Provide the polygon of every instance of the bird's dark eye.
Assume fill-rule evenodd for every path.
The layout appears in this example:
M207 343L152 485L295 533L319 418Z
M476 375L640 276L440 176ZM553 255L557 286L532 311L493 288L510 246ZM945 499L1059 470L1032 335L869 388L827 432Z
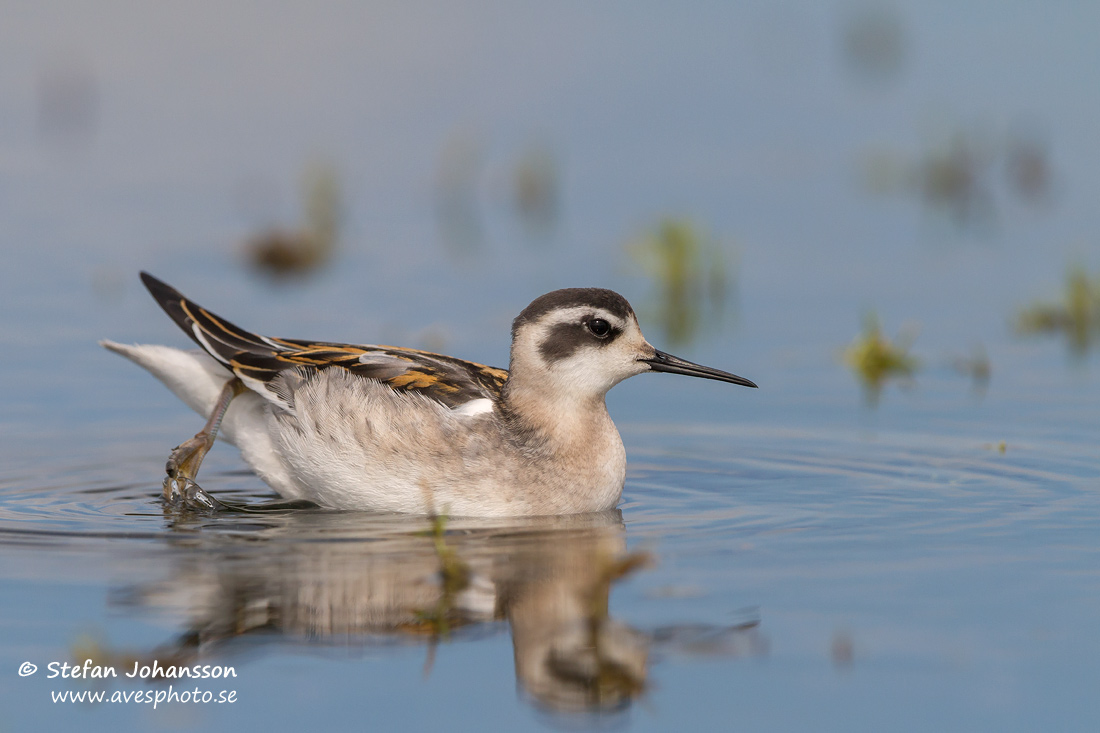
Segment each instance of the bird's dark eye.
M586 322L586 325L589 331L595 336L599 338L605 338L611 332L611 327L608 321L600 318L595 318Z

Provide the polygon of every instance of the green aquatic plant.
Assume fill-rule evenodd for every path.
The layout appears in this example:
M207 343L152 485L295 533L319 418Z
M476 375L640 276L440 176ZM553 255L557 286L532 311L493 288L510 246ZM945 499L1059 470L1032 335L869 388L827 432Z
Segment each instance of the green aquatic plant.
M919 361L909 353L913 336L904 332L893 342L884 336L877 316L872 312L865 315L863 331L843 352L843 361L858 376L870 404L876 404L884 384L891 379L910 379L919 368Z
M912 196L923 202L929 211L941 212L961 230L987 231L998 222L998 210L1012 203L1040 204L1050 197L1053 179L1047 146L1041 137L1018 130L1001 133L991 129L957 127L921 153L910 155L888 149L868 151L863 160L863 181L868 190L880 194Z
M439 154L434 189L436 219L443 244L452 257L465 260L472 258L482 247L485 236L485 226L479 194L479 187L485 167L485 147L479 135L472 132L454 134L444 145Z
M985 348L978 344L969 356L955 356L951 361L952 368L957 372L970 379L975 392L983 395L992 376L992 365Z
M656 289L654 318L663 331L665 340L674 344L683 344L692 341L706 319L717 321L724 312L732 280L730 257L719 243L703 234L688 219L668 218L642 237L628 244L627 251L632 258L653 281Z
M1025 307L1018 313L1015 324L1015 331L1022 335L1056 333L1065 335L1072 353L1079 358L1087 353L1100 328L1100 282L1090 276L1083 266L1077 265L1068 270L1061 303L1038 303Z
M512 186L515 211L528 234L542 236L550 234L556 226L559 216L561 194L560 177L558 160L551 149L545 146L532 146L523 152L513 171Z
M440 515L431 518L431 526L427 533L431 538L436 556L439 562L440 596L433 608L415 611L415 615L420 626L418 631L429 634L434 639L447 639L452 629L465 625L461 616L455 609L455 598L469 586L471 574L469 567L446 542L446 531L447 517Z
M303 175L302 187L304 224L300 229L273 228L255 236L246 245L247 257L255 269L277 278L305 275L314 271L330 259L339 239L343 210L341 187L338 175L331 165L317 164L308 168Z
M903 20L896 10L886 5L868 5L851 8L843 21L839 41L846 67L853 76L863 82L877 84L887 84L896 82L902 74L909 51L908 33Z
M915 171L917 188L925 201L931 206L948 212L959 226L966 226L991 220L994 212L990 178L995 158L979 136L959 131L955 133L947 143L929 152Z

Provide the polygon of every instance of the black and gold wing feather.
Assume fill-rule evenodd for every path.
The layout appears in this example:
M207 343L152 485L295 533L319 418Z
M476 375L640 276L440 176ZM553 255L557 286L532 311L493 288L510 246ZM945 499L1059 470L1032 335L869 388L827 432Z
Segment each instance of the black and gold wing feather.
M170 286L142 271L142 281L161 307L197 343L214 358L231 370L253 389L259 386L270 391L269 398L278 394L276 377L289 370L315 370L339 368L357 376L385 384L396 392L419 393L452 408L461 406L473 400L487 398L496 401L508 376L508 371L435 353L396 347L346 344L263 337L244 330L199 306Z

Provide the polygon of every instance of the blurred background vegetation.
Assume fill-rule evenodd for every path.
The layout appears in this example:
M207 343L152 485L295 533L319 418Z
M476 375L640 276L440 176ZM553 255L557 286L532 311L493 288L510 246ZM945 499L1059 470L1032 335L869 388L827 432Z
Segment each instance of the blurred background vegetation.
M1092 124L1100 108L1092 77L1100 59L1092 35L1100 10L1072 17L1029 6L930 7L919 3L874 1L637 8L626 4L432 7L429 13L399 4L344 6L56 4L13 9L0 32L5 62L0 80L0 219L5 225L5 342L43 347L114 334L153 339L166 330L140 292L135 272L147 268L249 327L276 334L444 348L497 364L507 360L507 323L531 298L555 287L597 285L619 289L635 304L652 341L755 378L781 402L829 393L850 406L868 383L877 395L895 371L921 391L925 374L966 405L972 382L997 388L990 375L1050 373L1050 340L1025 335L1060 334L1068 340L1073 363L1084 365L1098 321L1094 278L1100 155ZM859 315L872 311L890 323L920 323L921 344L891 341L869 320L859 336ZM1076 263L1060 300L1054 294L1069 263Z

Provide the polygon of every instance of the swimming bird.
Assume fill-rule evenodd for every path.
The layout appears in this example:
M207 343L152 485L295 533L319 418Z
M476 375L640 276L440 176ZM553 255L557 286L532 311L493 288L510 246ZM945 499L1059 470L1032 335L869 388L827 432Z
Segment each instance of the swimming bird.
M645 340L628 300L610 289L567 288L536 297L513 321L509 371L416 349L264 337L245 331L195 303L144 271L140 276L153 298L202 349L186 350L165 346L100 343L148 370L208 422L199 433L173 450L166 467L165 500L196 508L218 508L223 505L194 482L202 461L218 434L236 446L255 473L287 500L306 500L328 508L458 516L530 516L604 511L618 504L625 479L626 451L604 403L607 391L626 378L647 372L667 372L756 387L750 380L658 351Z

